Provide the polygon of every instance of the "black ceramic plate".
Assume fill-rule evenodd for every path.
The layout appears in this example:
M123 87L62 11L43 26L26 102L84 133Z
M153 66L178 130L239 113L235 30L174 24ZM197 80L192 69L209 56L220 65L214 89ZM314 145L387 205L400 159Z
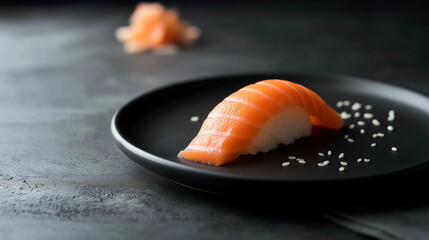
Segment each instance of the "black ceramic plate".
M268 75L259 74L202 79L173 85L144 94L129 102L118 111L113 118L111 128L116 142L122 151L137 163L159 175L177 183L203 190L226 193L252 192L252 189L277 189L281 187L298 185L317 186L341 183L371 181L384 177L399 176L425 166L429 159L429 130L428 126L429 114L429 99L421 94L399 87L373 81L352 77L306 74L290 74ZM313 127L311 136L299 140L293 144L280 147L267 153L262 153L252 156L241 156L231 163L219 167L177 158L178 152L185 148L198 131L204 119L215 105L233 92L244 86L268 78L286 79L303 85L315 91L331 106L335 106L338 100L348 100L364 105L369 104L373 106L372 110L359 109L360 117L345 120L345 126L342 130L334 131L323 128ZM372 112L382 125L374 126L371 121L361 117L366 112ZM344 161L348 163L343 173L339 171L340 166L339 153L345 153ZM306 164L300 164L293 160L287 160L290 155L305 158ZM396 112L396 119L392 123L386 120L390 109ZM317 163L330 159L330 165L320 168ZM354 112L348 106L336 110L341 111ZM199 116L200 121L196 122L189 121L192 116ZM370 162L357 162L357 158L369 158ZM383 133L384 137L372 138L373 133ZM343 138L347 134L355 141L351 143ZM290 167L281 167L284 161L291 161ZM367 125L361 126L356 125L359 120L364 121ZM394 131L387 131L387 125L393 125ZM392 146L398 147L398 153L391 150ZM350 124L356 124L354 130L348 128ZM326 156L329 149L333 152L332 156ZM319 152L326 153L324 157L317 156ZM376 147L370 147L371 143L377 143ZM359 129L365 129L365 133L361 134Z

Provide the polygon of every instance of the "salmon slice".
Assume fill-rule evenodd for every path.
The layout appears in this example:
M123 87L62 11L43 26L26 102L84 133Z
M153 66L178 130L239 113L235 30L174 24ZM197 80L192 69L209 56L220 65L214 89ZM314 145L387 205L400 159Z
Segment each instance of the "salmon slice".
M227 97L213 109L203 123L201 129L197 135L184 150L179 153L178 157L215 165L221 165L232 161L242 154L255 154L260 151L265 152L275 148L280 144L290 144L300 137L309 135L311 131L311 124L336 130L341 129L343 125L343 120L337 112L326 104L318 95L311 90L300 85L286 80L268 79L244 87Z

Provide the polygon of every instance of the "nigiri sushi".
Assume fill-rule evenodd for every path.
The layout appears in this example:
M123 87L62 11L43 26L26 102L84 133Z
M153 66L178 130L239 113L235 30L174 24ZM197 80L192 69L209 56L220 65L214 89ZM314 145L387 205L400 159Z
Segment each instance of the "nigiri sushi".
M312 124L330 129L340 129L343 125L343 120L339 114L325 103L318 95L311 90L300 85L286 80L268 79L246 86L228 96L213 109L203 123L201 128L197 135L184 150L177 155L181 158L192 160L214 165L221 165L232 161L242 154L255 154L259 152L267 152L276 148L280 144L290 144L301 137L310 136Z

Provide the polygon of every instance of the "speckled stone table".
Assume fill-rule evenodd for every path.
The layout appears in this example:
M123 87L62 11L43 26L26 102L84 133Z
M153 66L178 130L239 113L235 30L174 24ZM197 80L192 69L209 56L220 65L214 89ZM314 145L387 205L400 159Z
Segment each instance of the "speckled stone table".
M177 4L184 18L200 27L204 37L198 45L175 56L162 56L150 54L125 55L113 37L115 28L126 24L133 5L71 4L23 8L3 5L0 10L0 239L256 239L369 239L339 226L323 218L323 206L302 206L286 202L270 204L270 199L259 201L236 199L202 193L176 185L149 172L134 163L118 150L111 137L109 126L113 113L129 99L146 91L168 84L186 79L233 73L305 71L355 75L406 86L429 94L428 37L425 16L427 10L412 6L372 6L368 3L333 4L325 5L315 2L281 4L271 3L262 6L251 2L245 5L237 3L225 8L214 3L186 3Z

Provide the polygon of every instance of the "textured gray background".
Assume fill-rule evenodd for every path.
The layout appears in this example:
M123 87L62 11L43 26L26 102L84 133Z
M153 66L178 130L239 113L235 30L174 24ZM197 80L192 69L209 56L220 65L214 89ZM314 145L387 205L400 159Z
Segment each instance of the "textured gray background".
M230 73L304 71L345 74L371 78L406 86L429 94L428 41L427 8L408 6L373 6L355 3L347 5L291 2L287 4L272 3L266 5L250 4L242 5L236 4L225 8L211 3L209 8L201 3L179 5L183 18L199 26L203 32L203 39L196 47L183 51L178 56L159 56L151 54L125 55L113 36L115 28L126 24L133 5L70 5L20 8L2 6L0 12L0 239L90 239L185 238L223 239L237 237L245 239L319 239L323 235L332 239L367 239L337 226L322 218L323 206L317 207L317 199L312 207L287 202L277 203L239 200L210 195L183 188L167 181L141 168L122 154L113 143L109 128L110 119L117 108L136 95L163 85L187 79Z

